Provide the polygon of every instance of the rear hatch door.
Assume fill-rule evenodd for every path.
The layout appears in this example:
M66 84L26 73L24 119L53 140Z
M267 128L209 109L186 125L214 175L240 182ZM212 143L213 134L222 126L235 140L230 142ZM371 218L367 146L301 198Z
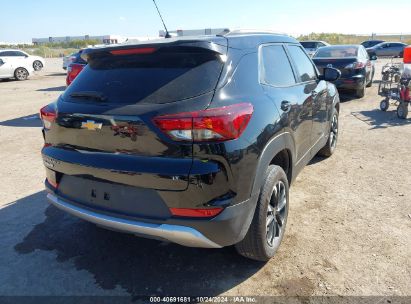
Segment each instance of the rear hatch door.
M189 174L192 164L192 144L173 141L153 124L152 119L158 115L205 109L211 101L224 63L221 55L226 53L226 39L221 37L214 41L175 41L144 45L116 47L85 51L83 56L87 58L88 64L60 98L56 105L57 117L50 127L45 129L46 148L42 149L46 167L61 174L88 177L144 188L162 190L185 190L188 185Z

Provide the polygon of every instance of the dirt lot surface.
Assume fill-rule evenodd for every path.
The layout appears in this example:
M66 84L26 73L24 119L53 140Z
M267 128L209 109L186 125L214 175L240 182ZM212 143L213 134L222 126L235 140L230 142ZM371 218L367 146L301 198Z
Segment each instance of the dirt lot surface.
M328 159L315 158L301 173L291 188L291 201L288 226L284 240L277 255L267 264L253 262L238 256L231 247L218 250L193 249L104 230L66 214L47 204L43 189L44 171L40 155L42 144L40 121L36 116L40 107L54 100L64 90L65 76L61 67L61 60L48 60L46 69L25 82L0 81L0 249L0 295L148 295L152 294L191 295L354 295L358 296L381 295L411 295L411 114L407 121L398 119L393 106L387 114L378 110L379 100L376 82L363 99L344 97L341 105L339 145L335 155ZM382 61L378 61L376 79L380 78L379 72Z

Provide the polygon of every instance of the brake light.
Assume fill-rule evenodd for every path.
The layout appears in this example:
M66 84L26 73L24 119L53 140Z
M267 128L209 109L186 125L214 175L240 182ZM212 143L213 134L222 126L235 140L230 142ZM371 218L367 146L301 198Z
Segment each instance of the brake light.
M223 141L237 139L243 132L247 126L251 118L253 111L253 106L249 103L241 103L217 108L213 108L204 110L159 116L154 118L153 121L160 129L174 140L199 142L204 141Z
M171 212L173 216L186 217L213 217L219 214L224 209L221 207L216 207L218 208L201 209L181 208L170 208L170 212Z
M43 122L45 128L48 129L50 128L52 123L56 120L57 116L54 106L53 106L49 104L40 109L40 117Z
M156 51L156 48L146 47L148 48L138 48L126 49L114 50L110 51L111 54L116 55L123 55L142 54L150 54Z
M83 69L85 65L81 64L70 64L67 70L67 75L66 82L67 86L71 84L71 83L78 75Z

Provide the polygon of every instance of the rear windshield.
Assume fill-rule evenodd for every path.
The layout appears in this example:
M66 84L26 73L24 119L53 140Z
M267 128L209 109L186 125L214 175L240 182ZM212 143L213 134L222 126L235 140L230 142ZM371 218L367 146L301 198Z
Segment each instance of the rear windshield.
M313 49L317 48L317 42L300 42L303 47L307 49Z
M314 56L314 58L340 58L357 57L358 53L358 47L352 46L353 47L348 46L340 47L336 47L332 46L334 47L324 47L319 49Z
M90 102L90 99L69 97L72 93L94 92L104 97L105 102L114 103L130 104L141 103L167 103L181 100L205 94L215 89L223 64L221 57L217 54L208 50L159 50L151 54L125 55L112 55L108 53L102 56L97 54L89 60L87 65L70 86L66 90L63 96L64 101L81 102Z

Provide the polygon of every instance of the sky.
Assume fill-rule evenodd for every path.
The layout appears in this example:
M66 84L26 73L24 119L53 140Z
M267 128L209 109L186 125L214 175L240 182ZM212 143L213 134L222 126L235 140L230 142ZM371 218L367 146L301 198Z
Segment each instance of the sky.
M156 0L169 30L184 29L222 28L239 29L266 29L293 35L305 34L313 32L333 32L354 34L389 33L411 33L411 0L347 0L343 1L305 0L203 0ZM32 38L39 38L53 36L100 35L114 34L128 37L145 36L157 36L162 25L154 6L152 0L71 0L67 1L45 0L0 0L0 42L30 42Z

